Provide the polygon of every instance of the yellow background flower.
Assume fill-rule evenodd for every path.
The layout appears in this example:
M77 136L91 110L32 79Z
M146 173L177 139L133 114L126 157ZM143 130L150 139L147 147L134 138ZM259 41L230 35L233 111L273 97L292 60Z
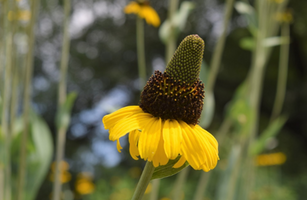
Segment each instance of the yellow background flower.
M263 154L257 156L256 161L258 166L265 166L280 165L284 163L285 163L286 159L286 155L284 153L280 152L277 153Z
M124 12L127 14L135 14L142 18L143 18L146 20L147 24L150 24L156 27L158 27L160 24L160 19L157 13L149 4L150 3L140 3L133 1L132 1L125 7Z

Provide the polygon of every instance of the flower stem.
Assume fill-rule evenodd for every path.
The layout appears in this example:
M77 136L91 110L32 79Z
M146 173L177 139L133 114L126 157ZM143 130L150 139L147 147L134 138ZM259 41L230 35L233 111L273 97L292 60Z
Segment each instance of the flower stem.
M146 79L146 70L145 53L144 34L144 23L142 18L138 16L137 15L136 29L137 35L136 33L137 47L138 65L138 69L140 82L139 85L141 91L142 89L145 84Z
M227 0L226 4L224 20L223 27L223 31L219 38L215 47L212 60L210 64L210 74L208 78L207 86L206 87L207 92L210 91L212 91L214 87L217 74L220 66L221 58L223 51L226 37L228 25L232 14L233 8L234 0Z
M168 40L166 44L166 55L165 60L167 64L171 59L176 49L176 44L177 38L175 32L175 28L172 23L173 19L174 16L178 8L178 0L170 0L169 3L169 8L168 19L171 23L170 22L171 26L170 30L171 32L171 36Z
M176 180L174 184L173 195L172 195L174 200L180 199L182 198L180 198L183 193L183 191L184 187L183 187L186 181L188 173L190 168L188 167L187 167L184 169L177 175Z
M70 11L71 7L70 0L66 0L64 3L64 10L63 33L63 39L62 44L63 48L62 50L60 70L61 70L61 75L59 84L58 105L58 112L60 112L60 107L65 103L66 99L66 77L68 65L69 55L69 51L70 41L68 29L69 25L69 19ZM57 136L56 157L56 163L54 179L53 192L53 200L57 200L61 199L61 182L60 178L61 166L61 162L63 159L64 152L65 142L67 127L59 127Z
M287 76L288 68L287 70L289 55L289 44L285 44L280 47L279 72L278 75L277 91L276 95L272 114L271 118L271 122L280 114L284 100L286 89ZM289 25L288 23L284 23L281 28L281 36L284 37L289 37Z
M39 1L36 0L31 2L31 9L32 15L30 21L28 32L28 53L26 59L25 76L25 80L23 110L23 133L21 137L20 158L19 173L18 178L17 199L20 200L25 199L25 186L27 167L27 152L28 136L30 125L30 110L31 104L30 106L31 92L31 84L33 69L33 55L35 35L34 31L35 27L35 23L38 12L39 5Z
M152 182L152 191L151 191L149 200L157 200L158 198L159 189L160 183L160 179L154 179Z
M143 171L140 179L138 183L135 191L133 196L131 200L141 200L150 181L153 173L155 169L155 168L152 163L153 162L147 162Z

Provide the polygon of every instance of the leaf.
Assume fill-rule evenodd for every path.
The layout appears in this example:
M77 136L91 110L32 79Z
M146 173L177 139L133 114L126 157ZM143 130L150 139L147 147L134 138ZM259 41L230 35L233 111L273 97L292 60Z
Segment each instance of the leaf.
M263 40L263 45L266 47L271 47L279 45L288 44L290 43L290 41L289 37L282 37L277 36L273 37L270 37Z
M33 159L28 160L28 171L27 173L31 181L27 181L26 185L27 191L26 189L27 199L30 200L34 199L47 173L52 159L53 151L53 142L52 138L51 133L48 126L44 120L32 112L31 123L32 123L31 134L34 147L34 151L30 151L32 152L29 156L33 158Z
M260 136L258 140L252 145L251 149L251 153L254 155L256 155L263 151L267 142L270 138L275 137L284 125L287 120L287 117L283 116L281 116L279 117L271 123L270 124L263 132Z
M169 19L168 19L163 22L159 30L159 36L161 40L165 45L169 39L169 38L173 37L177 37L177 36L180 32L184 30L188 17L191 12L194 8L195 7L194 3L186 1L184 1L183 3L182 1L180 8L174 15L171 22Z
M56 118L56 122L58 129L63 128L67 129L68 126L70 122L71 110L77 96L78 95L74 92L72 92L68 94L66 100L63 105L60 106L60 110L58 110Z
M244 37L246 38L242 38L240 41L240 47L243 49L252 51L254 48L256 44L254 38L250 37Z
M157 167L156 167L152 176L151 180L155 179L159 179L174 175L175 174L179 172L186 167L189 166L188 162L186 162L179 168L173 168L173 166L177 163L180 158L180 156L179 156L174 160L169 160L169 162L165 165Z
M221 175L218 183L219 187L217 188L216 199L219 200L224 200L229 198L234 200L233 196L230 196L232 190L238 181L238 174L239 174L242 167L239 167L242 162L241 161L242 153L242 148L240 144L236 144L232 146L229 156L228 155L227 166L226 168Z
M211 123L214 115L215 105L215 101L213 93L209 91L210 92L205 93L204 103L202 112L199 125L202 127L207 128Z
M205 128L206 128L210 125L213 118L215 107L215 103L214 94L210 91L206 91L206 87L205 89L205 95L203 108L201 116L199 125ZM208 66L205 61L203 61L201 67L200 75L200 79L205 85L206 86L206 82L208 79Z
M249 29L253 36L255 36L258 25L256 12L254 8L250 5L247 3L239 1L240 2L236 2L234 7L241 15L245 16L246 19L248 23Z
M195 4L191 2L187 1L183 1L181 5L179 11L176 13L174 18L173 19L173 23L178 30L183 31L185 27L188 17L191 11L195 8Z

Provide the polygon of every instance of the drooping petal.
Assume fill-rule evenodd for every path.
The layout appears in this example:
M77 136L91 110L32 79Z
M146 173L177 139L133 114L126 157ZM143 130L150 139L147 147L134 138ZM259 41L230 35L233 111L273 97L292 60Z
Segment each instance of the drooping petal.
M182 128L182 134L183 138L182 147L183 154L189 163L193 168L197 170L202 169L201 166L206 162L206 158L204 154L204 151L201 145L200 146L200 141L196 140L198 139L195 135L192 129L189 125L182 121L180 121L180 124Z
M164 148L166 156L170 159L174 159L177 158L180 153L182 140L182 136L181 127L177 120L165 120L164 124L163 125L163 132L162 132L164 143Z
M141 9L140 5L136 2L133 1L131 2L124 8L124 12L127 14L133 14L131 13L136 14L137 14L139 13Z
M141 17L145 19L147 24L150 24L156 27L158 27L160 24L160 19L156 11L150 6L142 6L140 11L139 13L140 17Z
M113 141L127 134L127 133L137 129L141 129L146 123L147 125L148 120L152 118L152 115L151 115L147 113L138 113L120 120L114 127L110 129L109 134L109 139Z
M143 112L141 108L138 106L129 106L122 108L114 112L103 117L103 122L105 129L109 129L115 126L119 121L120 120L130 116L135 113L139 113Z
M165 165L167 164L169 160L165 153L164 148L164 142L162 138L160 138L160 141L156 152L153 158L153 163L154 167L158 167L160 165Z
M207 159L205 160L208 161L204 164L207 165L202 167L204 168L205 167L209 170L215 168L219 159L218 152L218 144L216 140L210 133L198 126L193 127L193 128L195 135L201 143L200 143L203 147Z
M157 118L153 117L149 120L146 121L148 122L141 131L138 146L138 148L141 158L145 160L152 161L153 157L155 154L159 144L162 128L162 122L161 118Z
M121 152L122 147L121 147L119 139L117 139L117 148L118 152Z
M174 168L179 168L180 167L187 161L185 157L182 155L178 161L173 167Z
M133 159L138 160L139 153L137 145L138 140L140 132L138 130L134 130L129 133L129 149L130 155L131 155Z

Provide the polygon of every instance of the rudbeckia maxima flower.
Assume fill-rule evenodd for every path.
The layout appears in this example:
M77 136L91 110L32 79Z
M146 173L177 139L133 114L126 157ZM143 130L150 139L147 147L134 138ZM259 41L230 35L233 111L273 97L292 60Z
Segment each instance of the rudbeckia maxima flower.
M156 11L150 6L148 1L140 2L131 1L125 8L124 11L127 14L135 14L142 18L146 20L147 24L150 24L156 27L158 27L160 24L160 19Z
M142 159L153 162L154 167L167 164L169 160L173 160L180 156L178 162L172 167L179 168L187 161L194 169L208 171L212 169L217 165L218 158L218 144L216 140L212 135L197 124L203 107L204 90L204 86L198 78L204 49L204 41L197 35L190 35L183 40L173 56L164 73L157 71L151 76L143 90L139 106L129 106L122 108L111 114L107 115L103 118L105 129L109 129L109 139L113 141L117 141L117 148L119 152L122 148L118 140L129 132L129 141L130 145L129 150L132 157L136 160L140 157Z

